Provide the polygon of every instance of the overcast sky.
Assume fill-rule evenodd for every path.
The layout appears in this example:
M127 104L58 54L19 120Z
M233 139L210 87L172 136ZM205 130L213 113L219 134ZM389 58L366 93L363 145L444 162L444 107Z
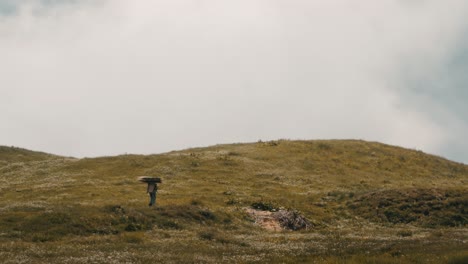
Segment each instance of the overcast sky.
M458 161L468 163L468 55L468 0L454 0L227 0L0 0L0 145L16 146L76 157L137 153L146 154L215 144L278 139L361 139L386 143L424 151Z

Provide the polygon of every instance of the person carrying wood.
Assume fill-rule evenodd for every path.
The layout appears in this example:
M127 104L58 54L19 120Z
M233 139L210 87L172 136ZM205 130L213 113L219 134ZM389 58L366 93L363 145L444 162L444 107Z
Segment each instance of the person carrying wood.
M139 181L143 183L147 183L147 193L149 194L150 198L149 206L153 206L156 202L156 196L158 189L157 183L162 183L161 178L149 176L141 176L137 178L138 180Z

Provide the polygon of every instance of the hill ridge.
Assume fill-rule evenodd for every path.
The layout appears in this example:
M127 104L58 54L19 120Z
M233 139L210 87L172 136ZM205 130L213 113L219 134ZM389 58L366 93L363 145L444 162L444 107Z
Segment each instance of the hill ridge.
M14 146L8 146L0 145L0 161L9 162L20 162L35 161L44 160L52 158L56 158L60 157L60 156L40 151L36 151Z

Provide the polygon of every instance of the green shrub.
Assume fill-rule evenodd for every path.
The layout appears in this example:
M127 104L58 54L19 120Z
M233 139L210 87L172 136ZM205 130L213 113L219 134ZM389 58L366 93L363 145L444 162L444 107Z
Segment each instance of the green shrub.
M142 226L140 224L130 223L125 227L125 231L132 232L142 230Z
M276 211L279 209L276 206L269 202L265 202L259 201L261 202L255 202L251 204L251 207L258 210L267 211Z

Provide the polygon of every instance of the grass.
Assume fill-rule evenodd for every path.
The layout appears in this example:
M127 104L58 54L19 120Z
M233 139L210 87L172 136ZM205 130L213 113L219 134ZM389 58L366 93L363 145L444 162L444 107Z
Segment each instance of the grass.
M468 207L468 191L461 189L442 190L434 188L432 189L423 189L407 188L409 189L391 190L386 190L375 192L371 192L356 198L352 202L348 204L357 214L376 221L396 223L411 223L430 227L447 226L466 226L468 223L468 214L466 211Z
M122 263L126 262L137 263L159 262L172 263L252 263L256 262L295 263L464 263L468 255L466 244L468 166L417 151L371 142L346 140L296 141L281 140L277 141L224 145L178 151L157 155L127 155L108 157L77 159L61 157L17 148L0 147L0 258L8 263L30 262L37 263ZM259 228L243 208L251 206L264 210L284 209L300 213L311 222L313 227L307 230L274 232ZM153 175L162 177L156 208L149 208L145 185L135 179L141 175Z
M12 146L13 147L0 146L0 164L5 165L9 163L36 161L41 161L49 159L58 158L58 156L53 155L42 152L33 151L25 149Z

